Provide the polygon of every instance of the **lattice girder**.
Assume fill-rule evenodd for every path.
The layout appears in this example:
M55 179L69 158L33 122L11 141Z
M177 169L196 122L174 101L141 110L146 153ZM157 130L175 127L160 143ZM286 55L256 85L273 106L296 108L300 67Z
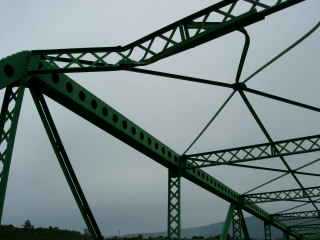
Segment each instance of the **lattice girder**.
M272 236L271 225L265 222L264 225L264 230L265 240L272 240Z
M278 191L249 194L244 195L244 199L253 203L273 202L276 201L288 201L305 199L309 197L313 198L318 197L320 197L320 186L315 186L317 187L312 187L301 189L293 189Z
M286 156L314 152L320 150L320 135L311 135L313 136L308 136L297 138L288 139L279 141L275 141L274 144L268 143L245 146L235 148L219 150L208 152L185 155L186 160L191 163L195 166L201 167L232 164L264 159L273 158L281 156Z
M315 210L313 211L309 211L293 212L278 214L274 214L273 217L281 221L293 221L303 219L319 219L320 221L320 212Z
M243 216L242 210L239 207L235 206L232 209L232 240L250 240L249 235L244 217Z
M54 71L65 72L98 71L114 70L131 67L146 65L194 47L221 36L245 27L262 19L266 16L300 2L305 0L283 0L270 3L270 1L250 0L223 0L209 7L169 25L136 41L124 46L93 48L65 49L45 50L40 50L32 51L32 55L40 58L48 63L53 64L55 68L44 68L38 69L34 72L50 72Z
M179 240L181 237L181 178L179 173L174 169L169 169L168 172L168 226L168 239L171 240L175 239Z
M8 180L11 162L17 127L19 117L25 88L22 86L18 87L7 87L5 93L2 105L0 116L0 179L0 225L1 223L2 217Z

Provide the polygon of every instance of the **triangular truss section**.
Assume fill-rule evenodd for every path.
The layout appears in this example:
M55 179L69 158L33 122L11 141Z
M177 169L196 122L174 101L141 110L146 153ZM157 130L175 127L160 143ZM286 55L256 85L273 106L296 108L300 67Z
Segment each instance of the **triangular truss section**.
M180 239L180 201L181 197L180 178L185 178L200 187L231 203L222 239L226 238L230 224L233 225L233 239L249 239L249 235L242 212L245 211L265 222L266 239L271 239L269 232L271 225L283 231L286 236L296 239L304 239L317 234L311 224L293 227L277 220L268 212L255 203L263 201L296 200L307 200L303 204L311 204L314 211L319 211L318 201L312 199L319 195L319 186L305 187L299 178L297 172L286 161L285 156L320 151L320 136L315 134L311 136L300 136L295 138L275 139L272 135L247 95L251 93L319 112L319 108L300 103L247 87L247 80L242 81L241 76L251 39L245 28L260 21L274 13L299 3L304 0L221 0L211 6L175 22L125 46L86 48L58 49L25 51L8 57L0 61L0 89L6 89L0 116L1 141L0 146L0 222L1 220L14 142L23 96L24 89L29 88L58 160L82 215L93 238L103 240L102 235L82 191L44 99L44 94L83 118L154 160L169 170L168 181L168 239ZM207 84L228 88L241 97L241 101L250 113L264 137L265 142L256 144L192 154L179 154L162 142L67 76L64 73L83 72L114 71L118 70L130 71ZM245 40L234 82L227 83L145 69L141 67L190 49L233 32L241 32ZM210 166L234 164L243 164L248 161L255 161L268 158L276 158L284 165L287 172L297 185L298 188L248 194L240 194L200 168L204 167L195 163L203 158ZM284 210L291 211L304 205Z

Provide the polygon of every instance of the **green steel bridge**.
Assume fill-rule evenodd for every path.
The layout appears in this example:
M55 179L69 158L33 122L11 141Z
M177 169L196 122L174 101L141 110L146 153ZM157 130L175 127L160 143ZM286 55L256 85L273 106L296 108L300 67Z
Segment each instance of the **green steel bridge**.
M276 141L270 134L263 121L247 97L247 92L313 111L319 112L320 108L250 88L247 83L254 75L241 81L241 75L250 43L250 34L245 30L247 26L260 22L278 12L305 1L303 0L223 0L213 5L162 28L125 46L22 51L4 58L0 62L0 88L5 90L0 117L1 138L0 145L0 224L2 218L10 167L18 122L24 94L26 87L30 91L36 107L62 170L83 218L94 239L104 239L78 181L60 137L44 97L47 96L86 120L152 159L168 169L168 212L167 227L168 239L181 239L181 233L181 190L181 178L185 178L198 186L230 203L224 226L221 233L221 240L227 239L228 233L232 232L232 239L251 239L243 215L244 211L263 221L266 240L272 239L271 226L280 229L286 239L320 239L320 212L317 205L320 199L320 186L305 187L299 177L303 176L320 176L320 174L302 170L306 167L316 163L319 158L296 169L290 168L285 156L320 151L320 135L304 136ZM121 71L119 70L153 75L232 89L232 93L207 125L211 124L235 93L239 94L268 141L254 145L189 154L185 153L180 154L146 131L69 77L67 73L107 71ZM244 35L244 43L236 76L233 84L145 69L142 67L224 36L236 31ZM202 169L213 166L230 165L245 168L250 168L282 173L282 176L269 180L265 185L289 174L296 182L297 188L266 192L259 192L259 185L254 193L242 194L235 191ZM272 214L262 208L263 203L272 202L277 203L287 201L300 203L296 207ZM280 159L286 169L260 167L245 164L249 162L274 158ZM304 39L305 36L267 64L270 64ZM298 208L310 204L314 210L302 211ZM193 143L197 140L206 129L205 127ZM319 24L307 34L316 30Z

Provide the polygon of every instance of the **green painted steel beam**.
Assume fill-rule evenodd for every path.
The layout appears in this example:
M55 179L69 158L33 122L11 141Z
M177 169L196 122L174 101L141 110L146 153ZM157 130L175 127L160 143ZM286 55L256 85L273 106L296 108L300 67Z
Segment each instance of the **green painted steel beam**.
M96 240L100 240L104 239L96 221L90 208L89 204L86 199L83 191L78 180L66 151L63 144L48 107L43 95L39 94L37 90L37 86L31 86L30 89L31 94L41 119L58 161L67 182L75 200L77 204L83 219L92 237Z
M272 216L278 220L282 221L286 221L306 219L315 219L319 218L320 220L320 212L315 210L313 211L306 211L292 212L279 214L275 214Z
M169 168L178 170L181 166L183 160L178 153L131 121L123 115L94 95L67 76L63 74L51 73L53 74L41 74L33 77L31 81L35 81L40 91L57 102L79 115L98 127L114 136L164 166ZM212 193L217 195L227 201L235 204L255 216L263 220L271 223L284 231L289 232L288 228L283 224L275 220L265 211L256 205L251 203L244 203L241 195L207 173L200 169L186 169L182 172L182 176ZM294 235L296 234L290 231L290 234ZM50 69L50 66L45 67Z
M302 189L301 188L276 191L265 192L259 193L249 194L243 195L245 200L249 201L253 203L275 202L276 201L287 201L294 200L305 199L309 197L313 198L316 197L320 197L320 186L315 186L317 187L310 187Z
M298 230L296 231L302 232L300 233L304 236L318 235L320 234L319 227L312 229L306 229L298 231L300 230L296 229ZM319 238L316 239L319 240Z
M179 172L185 178L236 206L238 210L243 209L253 215L295 237L301 239L300 235L290 229L251 201L245 201L241 195L202 170L193 168L195 163L216 165L225 163L225 154L231 154L231 161L248 161L308 152L320 150L320 145L318 141L319 135L315 138L309 137L296 139L277 145L278 141L267 146L255 145L251 149L245 148L240 149L249 159L244 159L237 153L231 152L236 149L226 151L220 155L215 152L208 157L208 153L202 153L196 156L188 156L187 162L185 156L180 155L98 98L67 76L57 72L75 72L98 71L121 70L153 63L160 60L240 29L261 20L269 15L305 0L281 0L272 2L255 0L223 0L209 7L165 27L147 36L125 46L98 48L65 49L26 51L8 57L0 61L0 89L7 87L18 86L24 87L28 83L20 81L24 79L36 84L41 92L87 120L96 126L116 137L174 172ZM295 193L294 199L299 199L300 193ZM309 189L302 189L304 195ZM212 161L211 156L219 158ZM258 158L254 153L258 151ZM216 23L213 19L218 19Z
M26 77L28 73L28 69L30 57L31 57L30 52L26 51L22 52L20 52L9 56L0 60L0 89L2 89L6 87L16 83L16 82L20 81Z
M263 19L264 17L303 1L305 0L284 0L263 4L258 0L224 0L182 19L125 46L93 48L38 50L32 51L33 56L39 57L47 62L55 65L55 68L48 68L36 69L36 72L76 72L99 71L118 70L150 64L162 59L197 46L227 34L238 30ZM217 24L210 24L213 22Z
M304 239L308 240L310 239L319 240L320 238L320 233L318 229L318 231L314 230L309 231L305 230L307 231L301 231L302 235L303 233Z
M4 95L3 102L1 109L0 118L0 223L1 225L3 213L6 195L7 186L10 170L13 151L18 124L19 117L21 109L25 88L23 85L18 87L7 87Z
M249 233L246 224L243 214L242 209L237 206L236 205L233 209L232 218L232 239L235 240L250 240Z
M320 151L320 135L314 135L310 136L307 136L276 141L273 143L267 143L244 146L233 148L212 151L200 153L190 154L183 156L193 165L199 167L206 167L220 165L224 165L247 162L271 158L280 157L298 154L308 153L313 152Z
M168 211L167 234L168 240L180 240L181 238L181 180L180 171L175 171L175 169L170 169L169 167L168 172Z
M264 230L265 240L272 240L272 234L271 225L265 222L264 223Z
M312 236L306 236L305 239L308 240L319 240L320 238L320 233L319 232L317 233L312 234Z
M233 213L235 205L234 204L230 204L230 207L228 209L227 215L223 225L223 228L219 239L222 240L228 240L229 237L230 227L232 225L232 221Z
M311 228L314 229L318 229L318 231L320 227L320 223L316 224L305 224L293 225L289 227L295 229L297 228L302 229L307 229Z

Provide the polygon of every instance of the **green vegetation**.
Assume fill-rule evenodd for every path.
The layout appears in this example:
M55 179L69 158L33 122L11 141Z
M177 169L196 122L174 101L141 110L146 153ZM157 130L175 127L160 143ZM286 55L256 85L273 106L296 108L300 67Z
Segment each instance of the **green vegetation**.
M0 239L9 240L18 240L22 239L27 240L89 240L88 236L76 231L62 230L56 227L42 228L35 228L28 219L21 228L16 227L12 225L0 225Z
M109 240L167 240L167 238L163 236L148 237L144 237L141 235L135 235L137 236L125 237L118 237L106 238ZM185 238L181 238L181 240L219 240L219 236L211 237L206 237L208 238L201 236L195 236L191 238L193 239Z
M0 225L0 239L9 240L21 240L19 239L28 240L91 240L88 232L85 228L84 233L82 233L77 231L63 230L56 227L41 228L37 228L32 225L30 220L26 220L24 224L20 228L12 225ZM140 234L135 236L122 236L120 237L116 236L105 239L112 240L166 240L167 238L163 236L145 237ZM210 237L206 238L201 236L194 236L191 240L218 240L219 238L218 236L214 237ZM187 240L189 239L183 238L181 240Z

